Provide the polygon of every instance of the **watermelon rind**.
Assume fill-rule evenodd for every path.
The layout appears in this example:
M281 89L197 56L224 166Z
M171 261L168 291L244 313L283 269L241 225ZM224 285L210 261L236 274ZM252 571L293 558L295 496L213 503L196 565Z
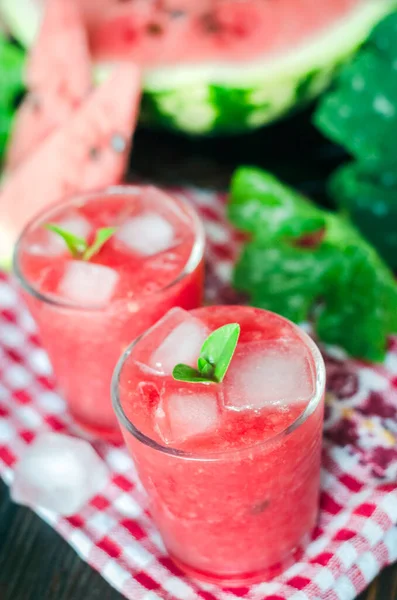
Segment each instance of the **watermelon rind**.
M37 33L39 29L41 20L41 12L38 7L35 0L0 0L0 13L5 24L14 37L22 46L31 47L35 41Z
M339 66L348 59L366 38L374 25L397 5L395 0L372 0L358 6L346 17L299 48L288 54L244 65L220 65L186 66L158 69L147 72L144 78L144 90L141 121L193 134L201 134L244 131L268 124L289 112L292 108L305 104L316 97L329 86Z
M197 65L182 65L149 69L145 72L141 121L147 124L185 132L194 135L241 132L254 129L267 124L315 98L330 84L338 67L350 56L365 39L372 28L379 20L397 6L397 0L364 0L325 31L319 32L299 47L289 52L248 63L208 63ZM32 15L33 6L39 12L34 0L0 0L0 8L10 28L23 43L30 45L35 36L34 28L38 26L38 17ZM96 64L96 77L102 80L109 68L109 64ZM30 7L24 16L21 5Z

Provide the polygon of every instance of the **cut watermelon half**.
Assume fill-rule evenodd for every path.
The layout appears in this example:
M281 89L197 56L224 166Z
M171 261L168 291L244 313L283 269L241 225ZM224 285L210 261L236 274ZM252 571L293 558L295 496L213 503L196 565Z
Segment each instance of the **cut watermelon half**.
M125 169L129 154L131 135L134 130L138 111L141 85L139 68L128 62L119 66L105 82L91 93L89 97L64 125L44 140L37 150L9 175L5 179L0 195L0 266L7 269L10 265L13 248L18 236L28 220L44 207L63 198L80 192L98 189L120 182Z
M45 16L35 45L28 60L26 76L26 83L30 92L20 107L16 116L7 155L7 167L10 171L23 161L38 144L54 130L65 122L88 94L92 86L92 71L86 31L79 8L74 0L48 0Z
M77 0L84 16L94 60L99 68L116 60L134 57L144 69L144 92L141 117L144 122L197 134L248 130L270 122L316 96L328 85L340 63L348 57L366 37L373 25L397 5L396 0L246 0L164 0L153 2L145 0ZM0 0L0 5L9 26L18 38L28 44L32 43L45 0Z

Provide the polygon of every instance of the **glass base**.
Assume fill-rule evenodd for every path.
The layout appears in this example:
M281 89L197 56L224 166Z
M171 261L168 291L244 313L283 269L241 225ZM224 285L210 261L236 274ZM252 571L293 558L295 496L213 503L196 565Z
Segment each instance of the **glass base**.
M80 437L84 438L91 442L101 440L117 444L121 444L124 442L122 436L121 431L118 427L110 428L106 428L96 427L88 424L79 420L73 415L73 429L76 434Z
M221 575L214 573L206 572L197 570L190 566L182 562L174 556L171 555L173 562L187 575L191 578L210 583L223 587L239 587L269 581L279 575L293 564L301 559L305 549L301 546L292 551L284 561L276 563L260 571L235 574Z

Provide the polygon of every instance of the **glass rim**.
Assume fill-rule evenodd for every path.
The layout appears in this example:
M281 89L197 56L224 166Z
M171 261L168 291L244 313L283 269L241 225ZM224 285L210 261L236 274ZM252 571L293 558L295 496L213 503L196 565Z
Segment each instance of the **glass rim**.
M29 282L25 276L20 265L21 244L30 230L44 220L45 215L50 215L59 210L75 203L84 202L97 197L105 198L126 194L135 195L143 188L157 189L155 185L147 185L122 184L107 187L103 189L73 195L65 198L44 208L29 220L18 237L13 253L12 264L12 271L22 288L34 298L48 304L71 310L104 311L103 305L93 304L81 304L59 298L42 292ZM181 202L188 215L192 220L192 228L194 239L190 254L180 273L170 282L158 290L140 294L137 299L153 297L173 287L196 269L203 257L205 246L205 234L203 224L195 208L184 198L171 192L160 190L173 204ZM130 298L120 298L110 302L110 306L120 302L131 302Z
M307 421L314 412L320 403L325 391L326 372L323 357L318 347L309 335L300 327L280 315L276 315L281 319L286 321L294 327L309 350L314 363L315 392L302 413L291 423L285 428L271 437L243 448L233 448L211 452L191 452L161 444L139 430L126 415L121 402L119 390L120 377L125 364L137 343L154 328L155 324L138 337L128 346L119 359L114 370L111 382L111 395L113 408L120 424L140 442L156 451L188 460L215 461L235 455L240 457L250 453L255 449L270 447L284 438L286 438ZM265 312L276 314L266 310ZM243 307L235 305L240 309Z

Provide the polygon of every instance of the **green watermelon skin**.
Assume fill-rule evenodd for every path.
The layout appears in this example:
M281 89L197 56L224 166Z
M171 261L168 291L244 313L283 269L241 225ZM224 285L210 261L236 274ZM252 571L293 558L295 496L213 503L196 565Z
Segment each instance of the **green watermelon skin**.
M305 73L294 78L288 77L284 82L280 81L277 86L267 90L261 85L251 84L250 88L235 88L214 84L194 85L183 90L159 91L144 89L140 119L143 124L175 131L180 131L193 135L237 134L246 132L271 123L281 118L290 112L306 105L330 84L340 65L348 54L331 68L323 69L315 69L310 73Z
M210 70L189 68L190 73L176 70L165 69L146 74L142 104L141 119L144 123L196 135L239 133L271 123L314 99L329 86L341 64L348 60L366 38L374 25L397 5L396 0L377 0L377 2L367 2L351 13L349 17L291 55L283 57L280 61L254 66L244 69L235 68L213 75ZM211 81L218 78L219 82Z
M13 171L49 134L65 122L88 94L92 86L92 68L85 27L77 4L70 0L48 0L47 8L36 43L29 57L25 77L29 93L24 100L16 115L7 153L6 168Z
M397 0L357 0L356 4L340 19L288 52L273 55L268 59L232 63L226 62L211 62L187 65L148 67L144 69L144 89L141 119L147 125L185 132L191 135L243 132L265 125L285 115L316 97L328 86L340 64L346 60L364 40L374 25L397 5ZM0 4L8 17L27 41L34 38L26 22L23 27L15 9L16 0L0 0ZM101 0L98 6L113 7L110 11L129 11L128 2L118 4L118 8L114 8L115 0ZM102 71L109 69L109 57L106 65L100 63L99 56L95 56L97 77L102 78ZM18 0L31 8L44 0ZM93 7L93 0L79 0L80 5ZM36 19L30 15L30 19L33 24ZM117 33L111 34L117 39Z
M65 124L48 137L44 141L26 160L5 178L0 195L0 268L8 269L11 264L12 254L15 243L24 226L39 211L52 203L72 195L103 188L121 182L129 156L131 136L135 128L139 107L141 84L140 70L134 65L126 63L119 66L105 82L96 88Z

